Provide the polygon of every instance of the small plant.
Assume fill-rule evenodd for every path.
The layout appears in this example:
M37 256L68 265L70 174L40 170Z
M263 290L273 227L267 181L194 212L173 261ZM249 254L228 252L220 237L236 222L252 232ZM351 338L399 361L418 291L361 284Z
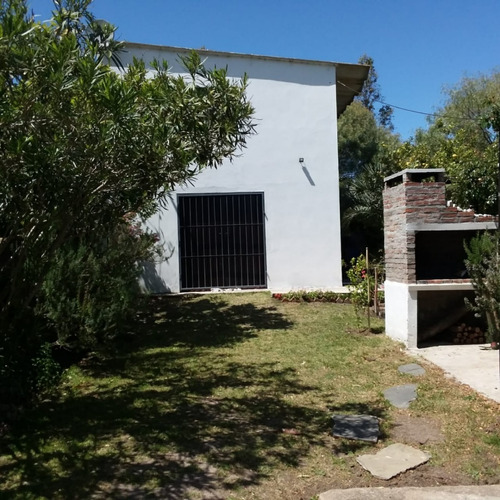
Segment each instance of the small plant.
M370 328L369 313L369 308L372 303L372 293L374 289L374 282L373 277L368 273L366 259L362 254L359 257L350 259L350 266L347 271L347 276L350 282L348 286L350 293L350 298L355 310L358 329L361 327L360 316L361 311L367 310L368 328Z
M467 257L465 265L474 286L475 292L474 304L466 299L467 305L479 316L485 317L487 322L487 332L488 340L493 343L498 343L500 340L500 255L499 250L500 239L498 233L490 234L485 232L471 239L469 244L465 243L464 245Z

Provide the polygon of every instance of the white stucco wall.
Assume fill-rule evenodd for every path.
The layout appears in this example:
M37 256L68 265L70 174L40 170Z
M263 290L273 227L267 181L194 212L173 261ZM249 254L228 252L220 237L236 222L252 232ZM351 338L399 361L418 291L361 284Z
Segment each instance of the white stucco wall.
M384 285L385 301L385 327L387 335L396 340L403 342L410 348L417 347L418 333L418 326L417 322L418 314L418 302L417 297L418 291L412 289L410 285L402 283L390 281L386 281Z
M256 135L250 138L242 156L216 170L206 170L197 177L193 186L181 187L173 193L168 208L160 212L148 222L159 233L167 249L169 260L156 264L157 278L153 284L157 291L179 292L179 258L177 244L178 231L176 205L178 193L237 193L264 192L268 288L274 291L285 291L293 289L336 289L342 286L341 264L336 111L335 65L331 63L315 63L209 54L206 60L206 66L228 67L230 77L239 77L245 73L249 76L248 95L255 109ZM141 46L130 49L122 61L126 64L133 55L148 61L154 58L167 60L175 72L181 71L176 61L176 54L156 47ZM299 158L305 158L302 167Z

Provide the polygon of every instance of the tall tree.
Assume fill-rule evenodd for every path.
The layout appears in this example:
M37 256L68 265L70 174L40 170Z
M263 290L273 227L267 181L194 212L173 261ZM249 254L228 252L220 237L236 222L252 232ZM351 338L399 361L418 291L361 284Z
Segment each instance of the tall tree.
M359 59L357 63L366 65L370 67L368 76L361 92L356 98L361 103L375 116L379 125L392 131L394 128L392 122L392 118L393 110L391 106L383 103L383 98L378 81L378 74L375 68L373 59L364 53Z
M456 85L445 90L446 103L429 122L428 130L419 130L414 139L404 144L394 157L396 162L401 168L433 166L446 169L450 182L447 195L457 204L463 208L472 208L481 213L498 213L497 203L498 123L495 119L500 100L500 72L494 72L490 74L464 78Z
M121 46L113 40L114 27L96 23L88 8L92 0L54 0L55 9L50 23L39 23L29 14L26 0L10 0L1 4L0 15L0 359L19 356L23 331L26 346L40 343L40 332L32 326L22 327L29 316L43 314L44 286L56 260L75 251L83 263L89 263L95 255L102 255L106 241L122 242L124 217L131 213L147 215L154 211L157 204L175 185L193 178L201 168L217 166L244 146L248 135L253 133L252 108L245 95L246 81L229 81L224 69L206 70L195 53L184 60L189 79L169 75L167 62L154 63L155 74L151 78L143 62L137 60L119 75L109 67L108 60ZM87 283L81 293L90 294L97 288Z
M372 58L363 54L358 63L370 65L370 69L367 80L361 92L338 120L339 167L341 182L341 214L343 225L343 258L347 261L356 256L368 245L374 254L383 248L383 222L380 211L382 200L383 176L394 172L391 164L392 154L400 145L399 137L394 133L391 120L392 110L388 105L379 105L382 98L377 74Z
M373 113L359 101L354 101L340 117L338 121L338 144L339 164L340 174L342 178L352 178L361 173L365 166L373 161L379 150L379 130Z
M358 232L363 234L365 245L369 247L373 253L383 248L383 208L382 193L384 185L383 179L386 175L386 168L382 163L367 164L363 171L353 179L347 186L350 205L346 208L343 218L343 225L352 232Z

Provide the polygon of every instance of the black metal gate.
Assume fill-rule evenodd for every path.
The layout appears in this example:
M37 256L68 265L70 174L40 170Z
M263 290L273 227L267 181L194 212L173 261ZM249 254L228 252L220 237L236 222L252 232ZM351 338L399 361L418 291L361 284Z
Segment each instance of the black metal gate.
M263 193L246 194L179 195L178 202L181 291L202 290L216 288L266 288L264 205Z

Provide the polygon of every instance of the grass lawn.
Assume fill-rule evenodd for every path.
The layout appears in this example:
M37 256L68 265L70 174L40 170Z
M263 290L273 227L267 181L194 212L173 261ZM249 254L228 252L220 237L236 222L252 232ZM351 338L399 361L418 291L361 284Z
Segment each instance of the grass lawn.
M351 305L320 303L280 303L265 293L241 293L178 298L152 298L118 349L95 353L66 372L59 392L24 414L0 438L0 498L149 498L308 499L333 487L500 483L500 406L443 376L441 370L423 362L427 373L417 379L398 373L398 366L412 361L399 345L381 334L359 334ZM377 480L359 466L354 458L397 441L404 442L433 454L429 463L389 481ZM331 416L335 413L371 414L381 418L382 437L376 446L331 437ZM418 382L418 398L407 411L391 407L381 392L394 385ZM382 321L371 321L375 331L382 331Z

